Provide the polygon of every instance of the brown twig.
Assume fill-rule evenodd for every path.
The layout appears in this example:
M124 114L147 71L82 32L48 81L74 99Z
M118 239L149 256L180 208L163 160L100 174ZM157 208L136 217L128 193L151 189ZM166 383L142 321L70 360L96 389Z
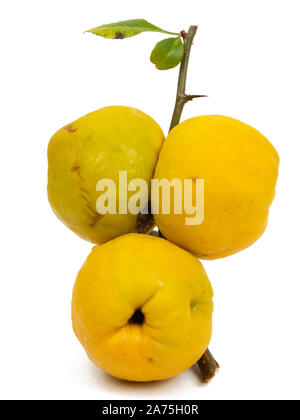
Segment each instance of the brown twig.
M206 97L206 95L190 95L186 94L186 84L189 60L194 37L198 28L197 26L190 26L189 30L186 34L185 30L180 32L184 42L184 56L180 68L178 80L176 100L171 122L169 131L171 131L175 126L179 124L184 106L188 102L195 98ZM218 365L208 348L197 363L200 370L200 379L202 383L207 383L212 379L219 368L219 365ZM164 236L159 232L160 236Z
M190 53L194 38L198 28L197 26L190 26L189 31L186 33L185 31L181 31L181 35L183 39L184 43L184 56L180 68L177 87L177 91L176 100L171 123L170 127L170 131L177 125L179 124L182 112L185 104L195 98L206 97L206 95L186 95L186 84L188 68Z
M219 368L220 367L218 363L214 358L208 348L206 351L197 363L198 366L200 370L200 379L202 383L208 383L215 375Z

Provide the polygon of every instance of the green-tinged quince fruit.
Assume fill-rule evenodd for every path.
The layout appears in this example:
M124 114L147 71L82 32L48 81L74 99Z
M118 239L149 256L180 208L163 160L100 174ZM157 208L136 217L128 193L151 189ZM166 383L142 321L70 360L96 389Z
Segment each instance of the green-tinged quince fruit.
M136 178L145 180L148 185L148 196L143 198L143 202L150 200L150 184L164 139L164 135L158 124L148 115L134 108L121 106L110 106L91 113L67 125L61 129L51 138L48 148L48 195L49 201L56 215L64 224L81 237L94 243L100 244L119 236L138 230L138 215L127 212L127 214L100 214L97 208L97 203L100 193L97 189L98 182L104 179L113 180L116 186L116 208L119 209L119 171L127 171L127 183ZM128 191L127 201L136 192Z

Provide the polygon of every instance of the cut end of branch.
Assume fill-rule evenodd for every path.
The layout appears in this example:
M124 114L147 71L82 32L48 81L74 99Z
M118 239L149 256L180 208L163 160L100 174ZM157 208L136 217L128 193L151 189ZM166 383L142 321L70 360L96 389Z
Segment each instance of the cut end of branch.
M198 366L200 371L200 379L201 383L205 384L210 382L218 371L220 367L218 363L214 358L208 348L206 351L197 363Z

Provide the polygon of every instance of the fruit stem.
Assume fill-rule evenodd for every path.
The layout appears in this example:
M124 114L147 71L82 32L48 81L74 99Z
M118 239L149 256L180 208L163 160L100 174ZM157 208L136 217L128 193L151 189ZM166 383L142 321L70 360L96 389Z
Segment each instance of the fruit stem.
M171 131L175 126L179 124L184 106L188 102L195 98L206 97L206 95L186 95L186 82L191 49L193 44L193 40L197 32L198 26L190 26L188 32L182 31L180 32L184 42L184 56L180 67L177 88L177 92L175 105L171 122L169 131ZM208 348L197 363L200 370L200 381L203 383L208 383L212 379L219 368L219 365L214 358ZM160 231L158 236L163 237Z
M190 53L193 41L198 28L197 26L190 26L190 27L187 33L185 31L181 31L181 35L183 39L184 43L184 56L181 63L178 80L176 100L171 123L169 131L171 131L175 126L179 124L182 112L185 104L195 98L206 96L204 95L187 95L185 91L186 91L186 84L188 68Z

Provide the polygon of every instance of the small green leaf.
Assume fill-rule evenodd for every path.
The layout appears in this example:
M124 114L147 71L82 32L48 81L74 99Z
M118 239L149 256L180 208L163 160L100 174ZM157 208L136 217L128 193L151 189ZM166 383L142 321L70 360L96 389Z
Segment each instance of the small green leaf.
M106 38L115 39L122 39L134 36L139 34L143 32L157 32L174 35L179 35L179 34L166 31L150 23L143 19L136 19L132 20L128 20L104 25L91 29L87 31Z
M155 64L157 69L161 70L165 70L173 68L177 66L181 62L184 55L184 49L183 44L180 37L175 38L168 38L157 43L152 52L150 59L153 64Z

